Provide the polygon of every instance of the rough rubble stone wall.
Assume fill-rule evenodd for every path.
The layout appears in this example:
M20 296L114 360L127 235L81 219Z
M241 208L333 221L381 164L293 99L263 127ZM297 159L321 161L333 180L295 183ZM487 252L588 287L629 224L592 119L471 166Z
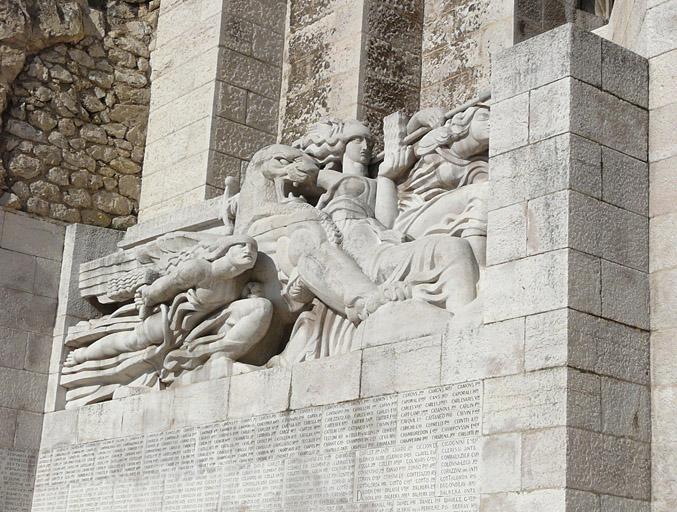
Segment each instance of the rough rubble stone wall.
M48 47L27 58L21 71L12 84L4 117L4 129L0 136L0 152L6 168L6 184L11 193L8 206L71 223L76 222L123 229L135 223L140 189L140 176L144 153L150 91L149 45L156 25L156 16L159 0L137 3L109 0L89 10L83 23L96 23L101 34L94 32L76 42L65 42Z
M421 36L423 13L423 0L290 0L289 7L283 90L280 113L280 138L285 142L293 140L304 133L308 125L326 115L344 118L356 118L367 123L375 134L382 133L382 117L396 110L415 111L419 105Z
M426 0L423 31L421 92L421 107L442 106L448 108L453 108L464 102L476 97L478 93L489 88L490 58L492 53L513 44L513 2L505 0Z

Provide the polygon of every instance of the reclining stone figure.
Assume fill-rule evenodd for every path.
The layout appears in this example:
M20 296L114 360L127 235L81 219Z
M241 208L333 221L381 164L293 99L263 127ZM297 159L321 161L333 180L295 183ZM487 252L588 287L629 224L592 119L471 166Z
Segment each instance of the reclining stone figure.
M167 267L164 274L150 284L138 289L133 307L138 312L134 328L103 335L89 344L73 350L65 360L63 384L68 388L87 385L88 381L113 384L127 384L137 376L129 371L116 372L115 357L138 353L143 361L154 368L167 384L185 372L207 365L219 366L218 375L211 371L210 378L217 378L229 374L233 364L264 336L270 323L272 307L269 301L261 296L258 285L250 282L249 271L254 267L257 257L256 242L250 237L189 234L199 240L196 245L174 254L170 246L183 234L175 233L154 242L146 252L165 248L162 266ZM133 309L124 305L121 314L112 318L122 318ZM91 323L105 325L108 318ZM77 337L70 336L70 342L77 341Z

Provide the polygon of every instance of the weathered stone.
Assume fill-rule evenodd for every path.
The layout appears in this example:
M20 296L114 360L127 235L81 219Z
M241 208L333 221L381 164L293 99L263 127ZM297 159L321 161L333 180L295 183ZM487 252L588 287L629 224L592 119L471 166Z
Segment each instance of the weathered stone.
M139 88L144 87L147 83L147 79L144 73L124 69L119 69L115 71L115 80L129 85L135 87Z
M111 217L103 212L87 209L80 211L83 223L96 226L107 227L111 225Z
M69 83L69 84L74 82L74 78L72 74L67 70L58 64L51 67L49 71L51 78L59 82L65 83Z
M47 112L41 110L29 112L28 116L29 122L34 126L40 130L47 131L47 132L51 130L57 126L57 121L52 115Z
M79 210L73 208L69 208L63 205L64 204L50 204L49 213L50 211L50 217L69 223L77 223L81 221L81 216Z
M111 110L110 114L111 120L121 123L128 127L132 127L138 125L142 125L146 124L148 115L148 107L137 105L117 105Z
M67 186L70 182L70 174L68 170L57 167L53 167L48 171L47 175L47 179L55 184L63 186Z
M136 224L137 220L135 215L129 215L127 216L116 217L112 219L111 227L114 229L125 230Z
M93 203L95 207L107 213L118 215L128 215L131 213L133 205L128 199L114 192L104 191L100 191L93 195Z
M29 197L26 203L26 207L28 212L33 213L45 217L49 216L49 202L43 199L35 197Z
M138 200L141 188L141 181L139 177L130 175L126 175L120 177L118 181L119 191L122 195L134 200Z
M33 196L41 198L47 200L51 202L57 202L61 200L61 193L58 187L51 183L43 181L37 181L30 184L30 189Z
M110 136L118 138L122 138L126 135L127 128L125 125L118 123L109 123L103 126L104 129Z
M92 70L88 72L87 77L90 81L99 87L107 90L111 88L113 84L114 77L111 75L102 71Z
M85 52L77 48L72 48L68 50L68 54L70 58L77 62L77 63L86 67L94 67L95 63L91 56Z
M90 124L85 124L80 130L80 136L87 141L99 144L107 144L108 138L103 128L102 127Z
M39 160L24 154L18 154L9 161L8 169L11 173L22 178L29 179L33 178L39 175L41 171L41 164Z
M62 160L62 154L59 148L47 145L37 145L33 150L34 155L42 162L48 165L58 165Z
M88 111L93 113L100 112L106 109L106 105L98 99L95 94L89 92L85 92L82 97L82 104Z
M63 201L68 205L78 208L86 208L91 206L91 197L89 193L84 189L80 188L71 188L64 192Z
M117 171L123 174L137 174L141 172L141 166L135 162L127 158L119 157L114 159L110 162L110 166Z
M96 161L91 157L84 152L81 151L75 152L64 150L63 155L64 162L78 169L86 169L93 172L96 168Z
M9 133L23 139L26 139L31 141L43 143L47 142L47 138L43 132L34 128L34 127L25 122L12 119L9 119L5 126L5 130Z

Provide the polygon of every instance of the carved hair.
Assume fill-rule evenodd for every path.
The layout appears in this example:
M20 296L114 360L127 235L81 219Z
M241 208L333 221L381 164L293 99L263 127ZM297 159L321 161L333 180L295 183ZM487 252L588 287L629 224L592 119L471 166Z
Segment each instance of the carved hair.
M470 107L463 111L458 113L452 117L450 121L447 122L447 126L449 127L454 140L458 140L466 137L469 133L472 121L476 113L481 109L489 109L488 105L482 104L478 104L478 105Z
M372 136L370 130L361 122L354 120L343 121L335 118L327 118L322 119L311 126L307 134L294 142L292 146L301 150L318 161L319 166L325 168L340 168L346 145L352 138L362 137L372 143Z

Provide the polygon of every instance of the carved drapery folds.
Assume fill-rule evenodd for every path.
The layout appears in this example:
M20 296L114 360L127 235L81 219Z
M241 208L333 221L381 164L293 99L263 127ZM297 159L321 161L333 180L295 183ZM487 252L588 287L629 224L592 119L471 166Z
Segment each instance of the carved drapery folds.
M478 322L478 283L485 263L489 106L478 101L449 113L429 108L409 118L398 112L384 119L384 153L372 156L372 135L362 123L328 118L315 124L291 146L273 144L258 151L251 160L240 188L228 182L221 212L227 234L175 232L146 244L81 266L80 287L83 295L120 306L112 315L78 324L70 330L65 342L72 350L65 361L61 384L67 388L68 407L89 403L156 387L188 383L343 353L356 349L369 333L369 318L381 316L378 325L388 325L388 315L419 314L422 307L434 317Z

